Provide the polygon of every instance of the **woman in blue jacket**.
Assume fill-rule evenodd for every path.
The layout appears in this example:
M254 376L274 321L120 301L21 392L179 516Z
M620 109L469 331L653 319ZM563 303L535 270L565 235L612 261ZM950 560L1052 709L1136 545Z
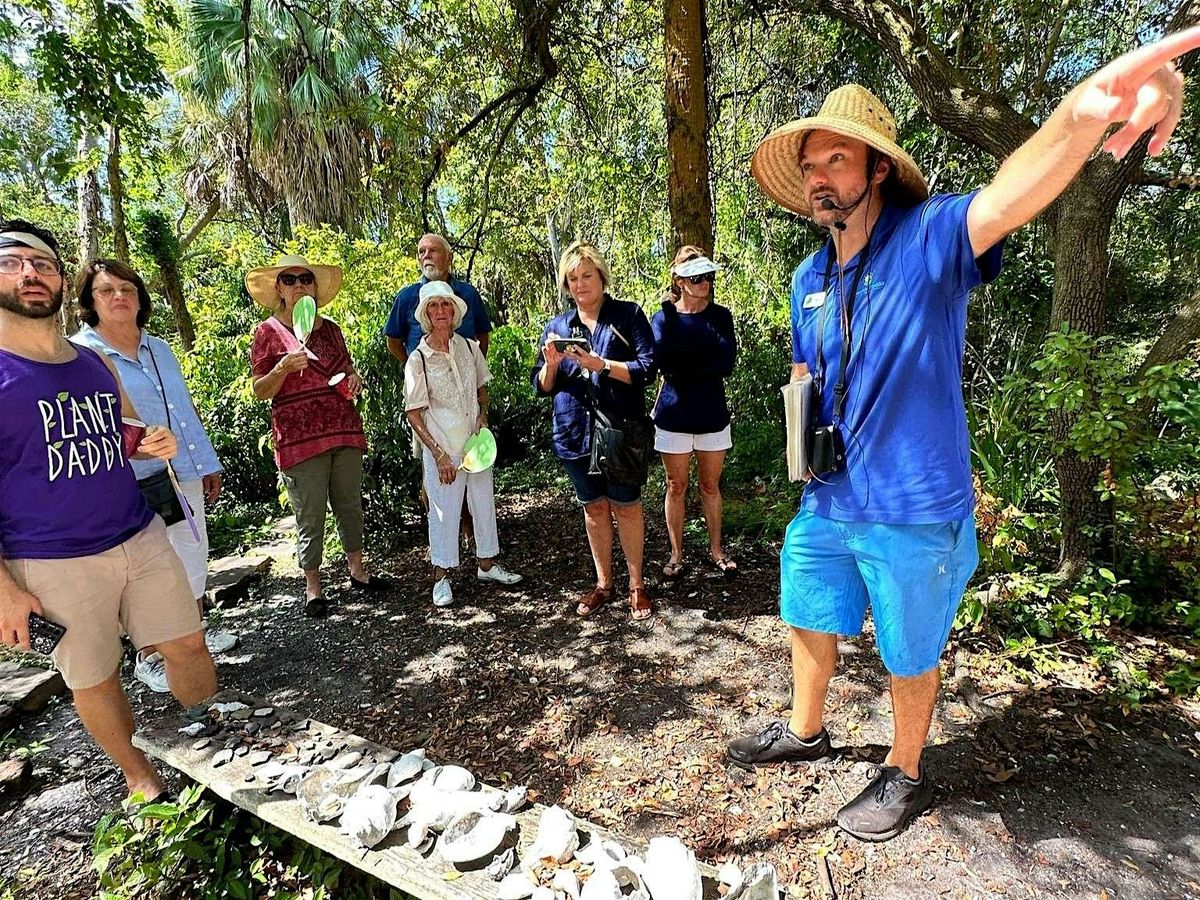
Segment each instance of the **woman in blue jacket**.
M560 287L571 295L573 306L546 325L533 371L533 387L539 395L553 397L553 450L563 465L585 514L585 524L597 578L596 586L578 599L577 614L586 616L613 598L613 523L614 519L629 574L629 601L632 618L641 620L652 615L652 605L643 581L644 523L640 484L620 483L590 470L592 418L590 410L595 407L612 420L631 422L645 419L645 387L656 378L652 333L645 315L637 304L615 299L606 292L612 280L609 269L598 249L577 241L563 253L558 272Z
M683 533L691 456L696 456L697 479L709 538L710 561L728 578L737 574L737 564L724 552L721 535L722 498L719 485L726 453L732 445L729 411L723 382L732 372L736 357L736 341L731 311L712 301L715 274L721 267L709 260L698 246L684 246L674 259L670 292L651 321L656 356L664 380L652 414L656 428L655 447L662 457L666 474L665 518L672 552L662 574L669 578L678 577L684 568Z

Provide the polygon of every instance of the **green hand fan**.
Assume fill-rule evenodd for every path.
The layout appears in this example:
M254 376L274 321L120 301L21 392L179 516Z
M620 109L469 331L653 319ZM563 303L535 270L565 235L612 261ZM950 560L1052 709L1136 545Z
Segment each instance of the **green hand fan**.
M296 304L293 310L293 330L298 340L303 344L311 334L315 324L316 312L316 305L314 299L310 296L304 296Z
M493 433L486 427L468 439L464 447L464 454L461 468L470 473L476 473L484 471L494 465L497 454L496 442Z

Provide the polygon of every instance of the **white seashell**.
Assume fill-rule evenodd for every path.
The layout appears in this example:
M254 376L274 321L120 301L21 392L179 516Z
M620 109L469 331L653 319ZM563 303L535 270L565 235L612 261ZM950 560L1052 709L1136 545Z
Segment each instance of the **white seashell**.
M556 891L560 891L566 895L571 900L580 900L580 886L578 878L575 872L569 869L560 869L556 871L552 880L552 886Z
M368 784L360 787L353 797L347 801L341 815L341 831L361 847L368 848L374 847L394 828L396 821L396 801L386 787Z
M296 766L288 768L277 776L267 792L281 792L291 795L296 795L300 783L307 770L303 767Z
M595 870L584 884L580 896L580 900L621 900L621 887L612 871L612 870L600 868Z
M472 790L475 786L476 782L475 776L469 771L461 766L449 765L431 767L423 776L421 780L444 792Z
M645 893L641 879L640 872L629 865L629 860L633 859L640 863L640 858L630 856L627 860L613 867L610 871L621 888L630 888L634 891Z
M512 788L505 792L503 796L503 801L500 807L500 811L507 813L514 813L521 809L527 802L527 787L523 785L519 785Z
M536 886L527 873L521 870L517 870L508 875L500 881L497 890L499 900L524 900L531 896Z
M316 817L319 805L326 792L326 786L333 773L321 765L311 769L297 782L296 795L302 810L311 821L319 821Z
M387 785L390 789L414 778L422 772L424 763L428 761L424 757L424 750L415 752L405 753L391 764L388 771Z
M556 805L543 810L539 822L536 838L527 855L526 865L530 865L530 860L535 861L549 858L560 864L566 863L571 859L579 845L579 837L574 816L568 811Z
M594 837L589 843L576 851L575 858L582 863L592 866L597 869L611 869L625 860L626 853L623 847L613 841L606 841Z
M410 822L421 822L439 833L456 817L469 812L490 812L489 798L485 793L470 791L441 792L424 785L419 784L414 786L409 796L410 809L405 818Z
M346 799L336 794L328 793L320 799L313 816L315 822L321 823L332 821L340 816L344 808Z
M178 733L191 737L197 736L208 726L208 722L204 721L197 721L178 729Z
M499 882L512 871L516 861L516 854L514 846L509 848L496 855L486 868L486 874L495 881Z
M426 824L415 822L409 825L408 831L406 839L409 846L414 849L418 848L433 836Z
M341 754L325 764L328 768L341 771L349 770L357 766L362 758L362 753L359 751L352 751Z
M702 900L703 891L700 872L693 852L677 838L660 836L651 839L645 858L642 880L652 900Z
M744 881L741 868L731 861L726 861L718 871L718 882L728 886L728 891L724 896L723 900L736 900L744 886Z
M741 895L741 900L778 900L778 889L776 871L773 865L768 863L758 863L743 870L743 889Z
M532 900L555 900L555 895L552 889L544 887L536 887L531 896Z
M439 846L442 857L450 863L464 863L482 859L495 853L503 843L509 831L517 826L516 819L509 815L490 812L471 811L457 816L445 826Z
M247 704L236 702L230 702L226 703L215 703L209 706L209 712L214 711L223 715L240 710L249 708Z

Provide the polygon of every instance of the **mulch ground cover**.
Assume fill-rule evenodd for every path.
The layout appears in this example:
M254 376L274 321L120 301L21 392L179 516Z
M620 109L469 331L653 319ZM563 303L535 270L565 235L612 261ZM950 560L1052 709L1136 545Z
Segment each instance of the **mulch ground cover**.
M646 623L631 623L624 594L585 620L574 615L575 597L594 583L581 514L557 484L500 499L503 563L526 578L512 589L476 582L472 567L459 569L453 608L434 609L420 532L408 526L409 547L373 562L396 582L394 591L365 598L342 590L329 620L311 621L300 615L301 580L285 564L254 588L250 598L222 617L243 643L219 661L221 681L400 749L425 746L432 758L465 764L490 784L529 784L533 796L638 839L676 833L708 862L766 860L775 864L787 896L797 898L1018 897L1111 898L1200 897L1200 716L1187 704L1163 702L1124 713L1092 678L1022 675L985 644L955 644L947 654L946 682L925 762L938 787L938 806L888 844L867 845L846 837L833 826L836 810L862 788L886 753L892 726L885 677L869 635L843 642L840 670L832 685L828 725L839 750L828 762L745 771L723 758L726 740L787 713L789 674L786 635L775 614L778 596L777 543L746 539L729 542L742 573L728 582L708 562L703 543L690 535L688 569L676 582L660 577L667 545L656 500L648 510L647 571L658 614ZM122 795L120 779L84 737L67 702L21 725L13 744L52 738L36 761L34 786L19 798L0 800L0 880L17 884L17 897L88 897L95 891L88 846L93 825ZM147 718L171 701L131 687L136 715Z

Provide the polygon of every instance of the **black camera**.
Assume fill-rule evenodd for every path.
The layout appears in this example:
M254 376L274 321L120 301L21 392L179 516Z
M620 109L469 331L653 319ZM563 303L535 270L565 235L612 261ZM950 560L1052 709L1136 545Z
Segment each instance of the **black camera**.
M814 426L810 432L809 449L809 467L816 478L844 471L846 466L846 453L844 439L839 429L835 425Z

